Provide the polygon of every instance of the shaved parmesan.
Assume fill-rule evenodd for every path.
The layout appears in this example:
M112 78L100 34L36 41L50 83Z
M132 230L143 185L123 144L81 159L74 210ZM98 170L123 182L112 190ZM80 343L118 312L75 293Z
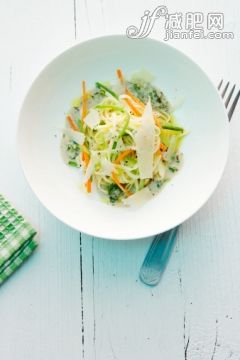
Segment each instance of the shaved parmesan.
M66 129L66 135L72 140L78 144L81 145L83 144L85 139L85 135L82 133L78 131L72 130L71 128L67 128L69 129Z
M95 109L90 109L89 113L87 115L84 120L85 124L91 128L92 129L99 124L100 120L99 114L97 110Z
M140 175L140 179L152 178L153 174L153 165L154 145L155 129L155 125L150 98L145 108L141 118L141 122L140 126L137 131L135 136L136 150L137 154L139 171Z
M105 176L110 176L114 170L115 168L114 164L112 163L108 160L104 158L101 161L101 173Z
M142 189L126 199L123 200L123 203L128 206L138 207L143 205L153 197L152 193L151 192L148 187L146 187Z

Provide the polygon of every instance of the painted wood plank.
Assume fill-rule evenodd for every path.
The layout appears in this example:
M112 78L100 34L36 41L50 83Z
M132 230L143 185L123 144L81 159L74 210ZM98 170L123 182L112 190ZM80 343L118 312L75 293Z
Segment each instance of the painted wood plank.
M0 305L0 337L1 357L9 360L30 359L79 359L82 350L81 335L81 294L80 271L80 254L79 233L67 227L56 219L45 210L30 190L23 176L19 163L16 150L16 129L19 107L26 90L38 71L58 52L75 41L74 36L74 18L73 3L64 1L42 1L37 3L25 0L20 3L3 1L0 5L1 20L0 25L1 41L3 48L0 71L1 82L0 97L1 108L0 157L1 170L0 181L0 190L29 220L38 229L40 244L38 250L1 288Z

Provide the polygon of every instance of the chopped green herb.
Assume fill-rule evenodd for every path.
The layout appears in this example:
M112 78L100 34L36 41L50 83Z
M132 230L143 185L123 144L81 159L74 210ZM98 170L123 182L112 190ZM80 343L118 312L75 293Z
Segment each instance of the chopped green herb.
M117 141L114 141L113 144L112 149L116 149L117 143Z
M140 90L141 88L138 84L134 83L133 82L133 87L136 92Z
M75 161L75 160L79 155L81 150L80 145L73 141L71 141L67 146L67 150L66 148L68 155L69 159Z
M123 191L115 184L113 183L108 186L108 191L109 199L111 203L116 203L123 195Z
M178 169L174 167L169 167L169 169L171 172L175 172L179 170Z
M156 181L156 185L158 189L159 188L162 186L162 182L160 181Z
M68 164L69 165L73 167L78 167L77 163L74 161L69 161Z
M152 106L154 110L160 111L164 110L165 112L169 113L169 104L163 92L158 89L150 83L149 82L141 81L136 82L127 82L127 86L130 91L145 104L148 102L149 97L151 98Z

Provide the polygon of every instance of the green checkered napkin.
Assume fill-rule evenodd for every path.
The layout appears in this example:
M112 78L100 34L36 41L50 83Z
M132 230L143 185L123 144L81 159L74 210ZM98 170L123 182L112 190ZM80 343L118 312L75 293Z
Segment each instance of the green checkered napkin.
M9 202L5 200L3 196L0 193L0 285L32 254L33 250L37 247L37 243L34 239L36 232L29 223L25 222L24 218L13 208Z

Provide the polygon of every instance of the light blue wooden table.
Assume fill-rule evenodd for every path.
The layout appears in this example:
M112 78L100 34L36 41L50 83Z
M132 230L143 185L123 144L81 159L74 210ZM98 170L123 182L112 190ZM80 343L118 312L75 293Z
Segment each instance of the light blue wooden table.
M145 8L152 10L160 3L154 1L80 0L37 0L0 0L0 77L1 81L0 92L1 115L0 120L0 190L30 221L39 231L40 248L29 260L0 290L0 359L9 360L136 360L240 360L240 141L240 107L236 112L231 124L230 154L225 173L217 190L205 206L181 227L175 249L161 284L155 288L146 288L138 279L139 268L152 239L127 242L101 240L82 235L59 222L43 208L29 188L21 171L16 148L16 135L18 112L26 91L39 70L58 53L72 44L101 34L124 33L127 27L132 24L139 26ZM237 0L208 1L204 0L199 4L186 0L179 2L172 0L165 2L171 12L209 11L224 12L226 30L235 32L235 40L175 40L170 43L187 53L199 63L215 83L221 78L240 84L240 24L239 20L240 6ZM160 27L156 24L152 33L153 38L163 39Z

